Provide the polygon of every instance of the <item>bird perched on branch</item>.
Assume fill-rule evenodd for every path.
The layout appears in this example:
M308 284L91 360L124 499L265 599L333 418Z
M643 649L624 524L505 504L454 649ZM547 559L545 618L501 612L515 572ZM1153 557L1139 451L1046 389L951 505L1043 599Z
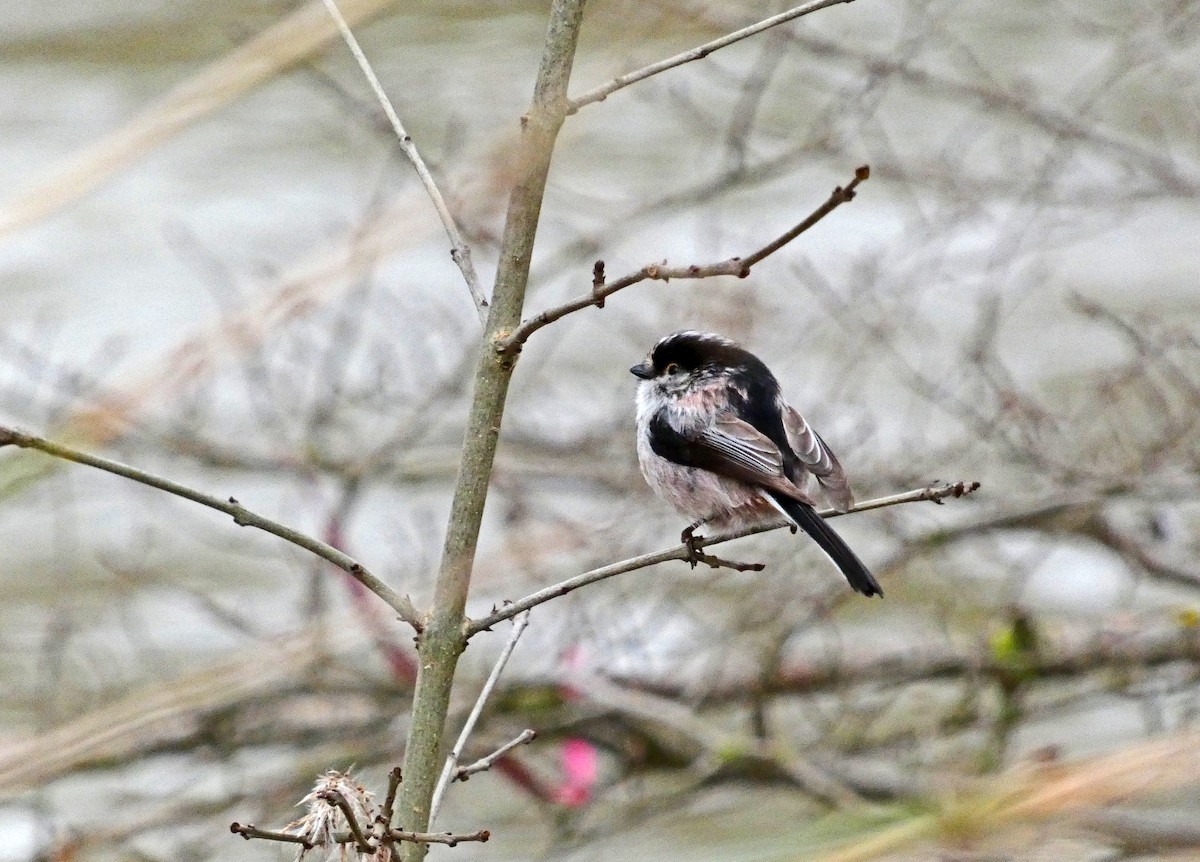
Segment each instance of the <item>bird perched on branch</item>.
M843 469L830 449L799 413L784 400L776 378L761 360L729 339L711 333L680 331L661 338L644 361L629 369L639 380L637 395L637 449L641 471L652 489L684 515L695 520L680 536L697 558L694 531L703 524L725 527L754 524L780 514L795 528L803 529L835 563L854 590L866 596L883 595L877 580L835 531L815 511L815 501L806 488L811 475L834 507L843 512L853 507L853 497Z

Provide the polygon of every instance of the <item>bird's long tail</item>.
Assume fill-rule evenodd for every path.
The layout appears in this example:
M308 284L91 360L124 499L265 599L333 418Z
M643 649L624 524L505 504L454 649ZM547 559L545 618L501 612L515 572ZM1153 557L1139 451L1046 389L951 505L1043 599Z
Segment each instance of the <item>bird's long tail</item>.
M855 591L865 596L883 595L883 591L875 578L844 541L812 507L806 504L772 492L767 492L775 506L783 511L787 518L813 538L839 569Z

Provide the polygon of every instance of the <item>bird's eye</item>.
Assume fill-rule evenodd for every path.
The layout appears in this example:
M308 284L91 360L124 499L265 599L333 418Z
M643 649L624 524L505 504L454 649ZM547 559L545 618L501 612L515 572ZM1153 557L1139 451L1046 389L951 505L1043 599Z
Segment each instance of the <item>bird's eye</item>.
M680 366L676 362L672 362L665 365L664 372L668 375L672 375L676 373L680 370Z

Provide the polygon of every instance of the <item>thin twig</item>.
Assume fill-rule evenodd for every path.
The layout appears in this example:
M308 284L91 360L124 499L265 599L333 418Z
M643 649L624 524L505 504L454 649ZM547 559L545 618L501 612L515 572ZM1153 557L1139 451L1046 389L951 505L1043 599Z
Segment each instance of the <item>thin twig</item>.
M394 814L394 805L398 789L402 779L402 769L398 766L392 769L389 773L388 787L384 803L372 829L372 840L377 847L385 834L390 830Z
M426 844L444 844L451 847L463 842L486 842L491 838L490 830L480 830L470 833L426 833L401 830L387 830L386 839L392 841ZM252 825L243 825L235 822L229 827L232 833L240 835L246 840L258 839L303 845L304 849L312 849L316 846L302 836L284 832L260 829ZM351 832L334 834L333 841L337 844L356 844L356 838ZM359 852L374 852L364 851L359 847Z
M401 830L391 830L387 835L394 841L398 841L422 844L444 844L452 848L462 842L487 842L491 836L490 830L484 829L471 833L431 833L413 832Z
M495 340L494 347L500 354L518 351L533 333L567 315L591 306L602 307L607 297L621 290L646 280L696 279L727 275L742 278L747 276L753 266L780 249L808 230L839 206L855 198L857 186L870 177L869 167L865 165L858 168L853 179L844 187L837 186L826 200L795 226L769 243L745 257L735 257L709 264L670 267L665 264L651 264L611 282L604 283L603 262L598 262L593 270L593 287L589 292L560 305L545 310L521 323L511 334Z
M454 770L453 780L466 781L470 775L489 770L493 764L511 750L519 746L533 741L537 735L535 730L525 729L517 737L501 746L491 753L469 765L459 767Z
M517 601L510 603L481 619L469 621L466 628L468 638L488 629L497 623L582 587L617 575L673 560L689 560L690 546L681 543L672 547L625 560L584 573L533 593ZM930 501L940 504L947 497L959 498L979 488L979 482L945 483L859 503L846 512L829 509L818 512L822 517L827 518L911 502ZM736 539L789 526L787 522L781 519L749 527L718 533L712 536L694 539L693 545L706 547Z
M472 261L471 251L422 157L405 129L365 55L334 0L322 0L386 115L405 155L416 171L440 218L451 243L451 256L461 271L481 320L486 322L488 303Z
M410 599L396 591L347 554L320 540L246 509L233 497L222 499L133 467L0 425L0 447L8 445L37 450L54 457L92 467L114 474L195 502L230 516L237 525L252 527L275 535L332 563L348 573L392 608L401 619L420 631L423 625L421 617Z
M486 702L497 683L500 676L529 621L529 613L518 614L508 641L496 661L446 761L436 786L430 806L429 825L433 824L441 805L443 797L456 769L464 747L478 720Z
M605 84L589 91L569 102L568 113L572 115L586 105L604 100L613 92L670 69L705 57L717 50L781 24L830 6L852 2L854 0L815 0L778 14L682 53L620 76Z
M234 834L241 835L245 840L260 839L288 843L301 844L306 849L313 849L314 845L302 836L290 833L261 829L249 824L244 825L234 821L230 826L230 831Z
M361 824L359 824L353 810L343 794L336 790L329 789L319 793L318 797L335 805L342 813L347 822L349 831L358 852L362 854L372 854L374 850L362 830Z

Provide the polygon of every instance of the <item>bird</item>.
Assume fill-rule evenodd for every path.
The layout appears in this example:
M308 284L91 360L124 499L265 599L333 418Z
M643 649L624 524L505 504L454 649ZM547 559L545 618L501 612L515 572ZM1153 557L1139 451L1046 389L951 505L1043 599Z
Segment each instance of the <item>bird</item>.
M644 360L628 369L637 379L636 443L640 469L652 491L694 522L682 532L681 539L696 554L694 531L704 525L723 528L756 524L782 513L795 534L797 527L810 536L840 570L853 590L867 597L884 595L876 578L842 539L816 511L816 500L809 492L810 476L836 511L847 512L855 502L845 472L826 442L784 398L778 380L759 358L730 339L714 333L684 330L661 337Z

